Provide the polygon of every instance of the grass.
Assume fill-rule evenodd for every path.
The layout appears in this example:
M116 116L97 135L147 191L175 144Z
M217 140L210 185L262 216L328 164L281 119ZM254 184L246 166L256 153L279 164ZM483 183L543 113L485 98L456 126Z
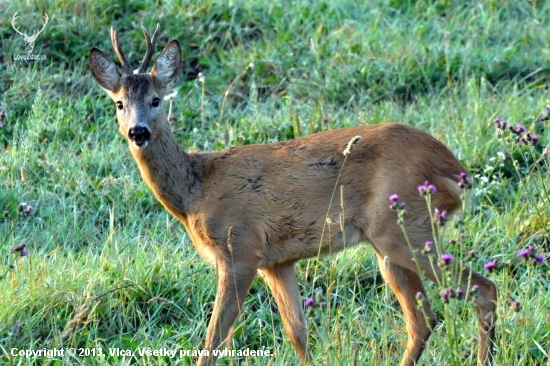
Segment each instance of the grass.
M123 5L104 0L92 4L81 0L52 0L5 4L0 44L0 108L7 110L6 124L0 130L0 210L8 212L0 224L0 358L1 364L171 364L169 357L109 355L109 350L167 349L200 350L215 294L214 271L195 254L181 225L164 210L143 184L124 140L118 135L112 103L92 79L86 58L92 45L110 53L109 26L119 29L124 47L135 66L145 50L139 25L152 29L158 21L163 29L158 45L176 37L184 47L185 75L177 83L173 107L173 128L181 146L189 150L219 150L229 146L278 141L345 126L397 121L418 126L445 142L467 168L475 182L465 216L463 245L448 248L457 257L473 249L478 257L470 266L497 282L499 298L495 363L499 365L544 365L549 362L550 342L549 306L550 284L548 264L532 266L517 258L518 251L533 245L538 255L550 250L549 162L539 160L550 139L547 122L539 122L547 103L550 5L542 1L402 1L392 0L319 2L221 1L129 1ZM307 308L311 347L317 364L355 365L397 365L407 339L396 298L378 276L376 260L368 245L324 259L302 261L297 268L304 297L326 302L328 306ZM299 362L284 332L272 298L262 280L256 280L235 328L234 349L269 349L276 357L229 357L220 364L280 365ZM430 285L429 294L440 321L421 359L421 365L475 364L476 326L473 308L465 302L441 302L441 289ZM51 18L32 52L48 56L44 61L15 61L12 54L24 54L24 40L11 28L9 16L18 11L20 29L38 30L43 12ZM25 358L11 355L11 349L35 350L71 347L102 350L106 357L94 355ZM498 138L494 118L523 125L541 138L536 147L522 145L508 131ZM496 258L506 266L489 274L483 265ZM33 206L32 214L25 218L17 211L20 201ZM28 257L11 252L12 246L27 243ZM255 66L234 83L226 99L225 90L252 62ZM180 364L193 365L197 357L183 357ZM449 224L447 239L459 235ZM196 81L199 71L204 75L204 85Z

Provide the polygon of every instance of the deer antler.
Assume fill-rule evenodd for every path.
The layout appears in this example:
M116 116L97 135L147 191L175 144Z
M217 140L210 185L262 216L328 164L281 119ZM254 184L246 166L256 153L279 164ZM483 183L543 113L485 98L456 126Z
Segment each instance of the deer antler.
M41 30L39 31L34 31L33 36L30 38L34 38L38 36L45 28L48 23L49 19L48 15L46 14L44 15L45 21L45 23L43 23L43 26Z
M129 62L126 58L124 54L121 49L118 37L116 32L112 26L111 29L111 40L116 53L124 70L127 74L132 74L132 70L131 66Z
M155 43L160 31L160 26L158 23L153 35L152 39L143 24L141 27L146 41L146 45L147 49L144 57L139 68L139 73L144 73L146 72L151 59L154 52Z
M16 26L16 20L18 17L18 11L16 11L13 16L11 21L13 29L19 34L24 37L27 37L26 33L20 32Z

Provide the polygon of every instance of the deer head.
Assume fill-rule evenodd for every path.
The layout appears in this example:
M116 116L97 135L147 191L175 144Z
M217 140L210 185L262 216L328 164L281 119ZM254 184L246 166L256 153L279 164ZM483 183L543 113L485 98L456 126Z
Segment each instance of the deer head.
M45 28L48 22L49 18L47 14L44 15L45 22L43 23L43 27L38 31L34 31L32 35L30 36L25 33L27 32L21 32L16 26L16 20L18 17L18 12L14 12L16 13L13 15L11 23L13 28L16 32L22 36L26 44L26 52L30 54L33 50L34 48L35 42L38 36Z
M136 73L132 73L132 67L123 52L116 32L111 27L111 38L113 46L123 69L126 74L122 75L113 61L105 54L97 48L92 48L89 59L91 68L95 79L107 92L116 104L120 133L127 139L132 147L138 149L145 149L151 141L168 128L166 117L161 105L167 89L179 74L181 62L181 50L179 44L176 40L170 41L155 61L151 73L146 73L160 28L158 24L152 38L144 27L142 27L147 47L146 53L139 68Z

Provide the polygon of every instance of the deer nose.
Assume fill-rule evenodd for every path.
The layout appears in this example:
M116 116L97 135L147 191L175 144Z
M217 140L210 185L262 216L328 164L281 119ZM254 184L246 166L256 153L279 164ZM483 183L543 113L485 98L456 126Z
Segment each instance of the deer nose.
M128 137L134 142L134 144L140 147L148 142L151 136L151 132L145 127L141 126L137 126L129 129Z

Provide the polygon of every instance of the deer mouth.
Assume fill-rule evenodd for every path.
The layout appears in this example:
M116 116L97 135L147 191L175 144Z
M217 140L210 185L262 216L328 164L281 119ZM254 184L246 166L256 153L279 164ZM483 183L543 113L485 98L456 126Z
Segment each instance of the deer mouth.
M133 142L134 146L135 146L139 148L145 148L147 145L151 137L151 133L148 128L140 126L136 126L138 127L134 127L130 128L128 135L129 139Z

